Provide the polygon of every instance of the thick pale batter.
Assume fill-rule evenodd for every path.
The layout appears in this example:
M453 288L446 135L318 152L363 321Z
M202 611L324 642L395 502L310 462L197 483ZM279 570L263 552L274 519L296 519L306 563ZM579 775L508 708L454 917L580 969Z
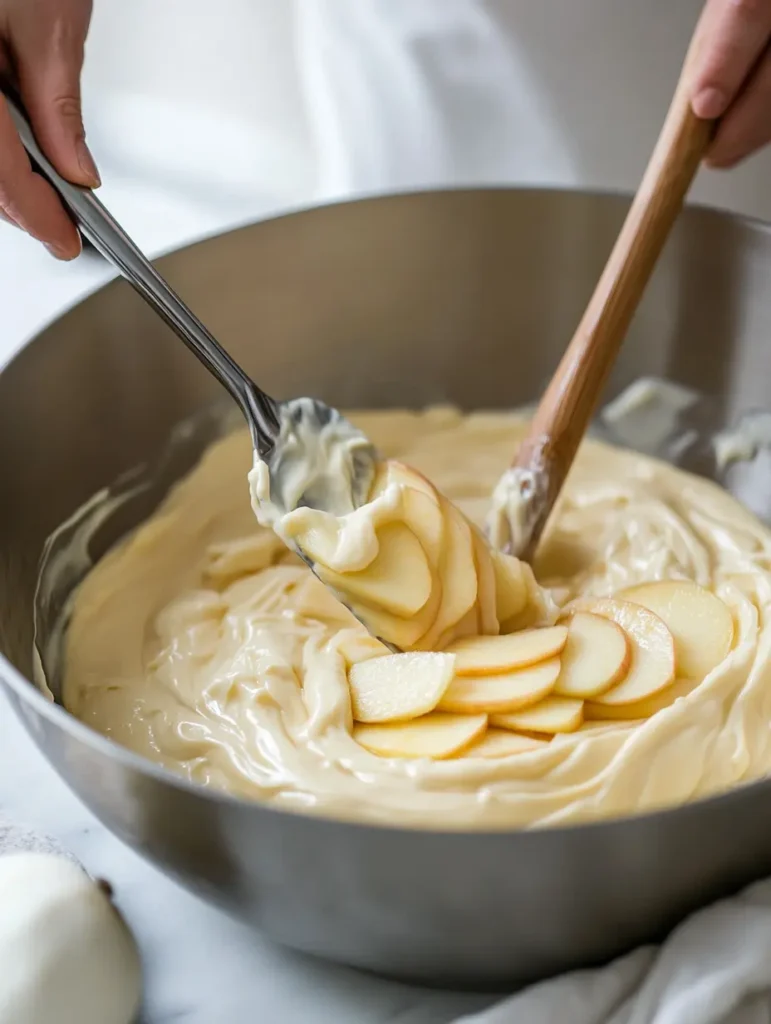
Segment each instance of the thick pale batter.
M97 565L78 590L66 643L64 692L66 707L95 729L191 780L252 798L339 815L432 827L518 826L584 820L683 802L761 776L771 769L771 533L720 488L648 458L587 442L580 453L535 568L560 605L579 594L607 595L638 581L689 578L715 591L732 609L736 628L734 648L699 686L673 689L673 703L645 722L585 724L577 733L556 737L547 746L500 760L462 759L439 761L379 758L353 741L347 665L371 644L361 626L271 533L255 525L244 480L250 461L250 441L245 431L213 446L194 473L176 489L153 518ZM482 525L494 487L525 428L513 415L482 414L465 417L447 408L424 413L353 414L353 418L384 454L421 470L474 521Z

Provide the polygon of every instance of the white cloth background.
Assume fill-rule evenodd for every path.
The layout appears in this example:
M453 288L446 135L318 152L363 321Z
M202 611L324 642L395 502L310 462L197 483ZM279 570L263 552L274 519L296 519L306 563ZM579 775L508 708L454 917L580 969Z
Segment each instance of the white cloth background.
M89 134L105 178L105 198L144 245L154 248L289 206L363 193L455 184L520 183L634 189L659 126L702 0L230 0L97 0L85 80ZM771 1021L771 883L761 883L736 899L705 910L682 925L661 949L644 948L601 970L573 974L532 988L472 1019L476 1024L749 1024ZM766 152L731 174L703 174L694 198L771 219L771 155Z
M702 0L452 0L296 0L299 66L318 164L317 183L322 195L448 184L523 183L634 190L663 119ZM693 193L694 200L771 218L771 153L764 153L730 174L704 171Z
M148 0L96 0L85 82L90 131L97 153L112 179L151 180L202 210L253 215L269 203L280 206L364 192L448 184L531 183L631 190L636 186L664 114L702 0L432 0ZM703 172L693 198L771 219L771 154L765 153L729 174Z

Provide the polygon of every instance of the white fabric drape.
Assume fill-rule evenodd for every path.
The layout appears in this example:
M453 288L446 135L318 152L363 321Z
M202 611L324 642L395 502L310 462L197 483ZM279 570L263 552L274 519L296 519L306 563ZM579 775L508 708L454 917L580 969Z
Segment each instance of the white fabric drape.
M646 946L601 969L574 973L533 987L480 1014L459 1019L457 1024L664 1024L769 1024L771 1020L771 880L752 886L737 898L720 902L692 916L677 929L659 950Z

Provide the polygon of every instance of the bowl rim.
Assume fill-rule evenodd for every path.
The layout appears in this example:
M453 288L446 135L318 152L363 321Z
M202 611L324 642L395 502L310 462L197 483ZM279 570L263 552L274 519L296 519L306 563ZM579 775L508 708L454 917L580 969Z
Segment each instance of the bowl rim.
M542 185L491 183L482 185L460 184L456 186L406 188L389 191L362 191L348 198L339 197L282 206L267 212L265 216L234 219L220 227L193 232L170 244L147 252L153 262L208 242L264 224L335 208L383 202L398 199L464 194L511 193L532 197L556 195L631 203L635 194L624 188L580 188L548 183ZM118 271L105 266L103 276L42 320L33 333L21 339L0 363L0 374L6 371L20 355L65 316L100 292L122 280ZM710 216L764 234L771 235L771 221L700 202L686 201L679 216Z
M304 820L359 831L374 831L402 837L426 836L439 837L447 841L473 841L485 836L498 841L543 842L545 836L552 836L555 843L574 835L603 837L633 824L642 827L707 815L716 810L730 812L731 805L771 791L771 775L744 782L725 791L671 806L580 822L486 828L482 827L417 826L345 815L324 810L312 812L250 799L198 784L113 741L76 718L65 707L48 698L0 652L0 682L10 689L21 703L98 754L117 761L126 768L199 799L252 812ZM152 254L153 261L259 225L329 209L400 199L459 194L510 193L536 196L557 195L631 202L633 194L626 189L585 189L547 184L543 186L492 184L361 193L352 198L338 198L283 208L265 215L194 235ZM63 317L121 279L115 271L47 318L32 335L22 340L0 366L0 376ZM681 215L709 216L766 235L771 235L771 222L701 203L686 203Z

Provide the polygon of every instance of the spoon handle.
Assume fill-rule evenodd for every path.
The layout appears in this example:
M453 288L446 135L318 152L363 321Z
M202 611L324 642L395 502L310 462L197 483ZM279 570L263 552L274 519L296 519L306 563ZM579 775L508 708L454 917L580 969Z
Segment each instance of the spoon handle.
M685 62L669 111L640 185L617 240L580 323L540 403L528 433L512 465L523 472L526 479L539 481L533 497L537 502L530 510L528 535L525 548L517 554L531 560L541 534L597 406L604 385L664 245L715 130L715 122L698 119L691 110L689 93L690 71L696 47L695 39Z
M125 231L90 189L74 185L61 176L47 158L38 144L29 121L19 101L4 88L3 93L23 145L36 169L51 184L81 232L155 310L226 389L241 408L253 429L255 443L262 455L271 449L278 430L277 404L257 387L157 271Z

